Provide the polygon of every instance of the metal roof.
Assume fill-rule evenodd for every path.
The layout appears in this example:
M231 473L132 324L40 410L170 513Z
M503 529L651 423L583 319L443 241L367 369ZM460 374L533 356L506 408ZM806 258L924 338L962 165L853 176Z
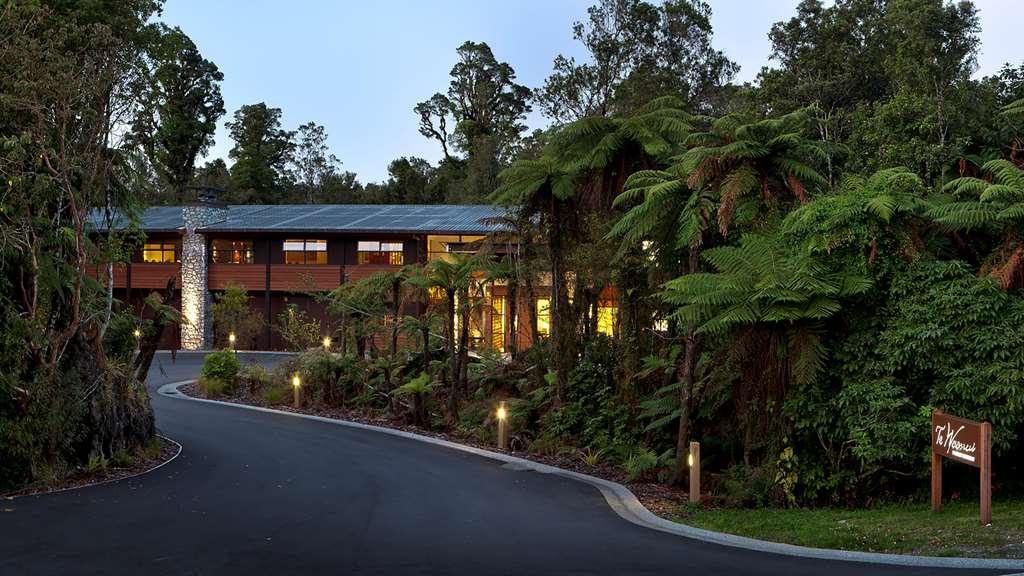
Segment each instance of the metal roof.
M488 205L336 205L227 205L225 219L201 229L205 231L238 232L301 232L305 231L342 232L466 233L487 233L501 231L503 227L493 224L484 224L483 219L502 217L507 209ZM184 227L181 206L167 207L152 207L140 214L140 226L143 230L154 231L179 230ZM95 211L89 216L98 229L104 229L102 211ZM123 227L127 221L119 216L114 223L116 227Z

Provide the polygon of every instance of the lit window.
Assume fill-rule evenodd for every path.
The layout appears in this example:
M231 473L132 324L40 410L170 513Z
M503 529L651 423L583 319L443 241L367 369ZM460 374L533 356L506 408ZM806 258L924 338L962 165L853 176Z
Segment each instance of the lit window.
M398 242L359 241L357 246L358 264L371 264L394 265L399 266L404 263L403 242Z
M173 263L180 262L178 245L174 242L155 242L153 243L145 243L143 249L143 262L152 263Z
M504 311L505 299L502 297L492 297L492 304L491 329L491 344L494 349L500 351L504 351L505 347L504 328Z
M286 239L283 244L284 264L327 264L327 241L314 239Z
M435 286L428 287L428 292L429 302L434 305L439 305L445 302L446 294L444 290L439 287Z
M599 302L597 310L597 328L598 332L609 336L614 336L615 327L617 318L617 306L610 304L606 304Z
M244 240L212 240L212 254L211 258L213 263L224 264L249 264L253 263L253 242Z
M550 333L550 309L551 303L549 298L541 298L536 300L537 316L537 324L538 334L541 336L548 336Z
M480 235L427 235L427 257L428 261L444 259L451 259L450 254L459 253L476 253L479 248L479 243L487 237Z

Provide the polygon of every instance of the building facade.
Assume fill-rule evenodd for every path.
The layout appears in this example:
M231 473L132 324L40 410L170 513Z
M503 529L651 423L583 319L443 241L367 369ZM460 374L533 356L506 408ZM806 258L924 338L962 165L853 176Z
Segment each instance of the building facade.
M214 339L212 304L230 282L247 289L253 314L260 314L267 325L252 343L239 343L241 348L284 349L286 344L272 326L283 311L293 306L320 320L325 337L333 335L332 319L314 295L367 277L379 271L396 270L407 264L423 264L453 254L479 251L486 239L504 231L496 223L504 213L501 208L481 205L224 205L208 197L192 205L149 208L138 218L147 240L129 264L117 265L113 277L115 297L139 309L148 293L164 288L172 277L177 288L171 304L182 310L183 324L163 336L161 347L194 350L224 345ZM495 282L484 287L485 303L470 321L472 343L503 351L513 337L523 349L530 343L529 312L524 295L509 303L507 286ZM546 287L538 289L534 301L540 335L548 333L550 293ZM598 316L604 330L609 331L614 320L614 308L608 303ZM517 305L517 328L510 327L508 310ZM97 230L102 233L103 223L94 218Z

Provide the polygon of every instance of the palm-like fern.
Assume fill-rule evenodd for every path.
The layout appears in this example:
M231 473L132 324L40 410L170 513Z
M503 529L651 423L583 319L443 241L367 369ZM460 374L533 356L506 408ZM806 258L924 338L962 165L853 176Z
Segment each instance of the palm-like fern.
M952 230L969 230L978 228L1004 234L1004 241L996 256L999 260L991 266L990 275L998 279L1005 290L1024 283L1024 246L1019 237L1020 226L1024 220L1024 171L1009 160L997 159L986 162L981 169L986 178L963 177L952 180L943 189L952 194L953 201L937 202L928 214L937 222Z
M691 189L709 188L717 190L720 204L717 214L719 229L725 236L737 214L753 214L757 210L746 210L761 202L776 203L787 193L802 202L808 201L810 191L827 186L827 182L813 166L826 160L825 143L807 138L809 116L807 110L800 110L777 118L754 120L743 114L730 114L713 121L707 131L692 134L684 143L690 148L679 160L680 172L687 175L686 182Z
M654 161L667 159L678 150L679 146L692 130L692 116L682 110L683 104L677 97L665 96L654 100L625 117L610 117L601 116L582 119L564 127L552 143L556 155L570 171L581 172L604 169L614 164L631 150L642 153Z
M986 178L970 177L962 177L952 180L943 189L952 194L955 201L936 205L929 213L935 221L951 229L989 228L995 230L1001 230L1011 225L1019 224L1024 218L1024 171L1008 160L996 159L984 163L981 169Z
M818 324L836 314L841 308L841 299L866 291L870 286L869 280L848 270L836 268L827 260L804 251L788 248L778 235L744 235L739 245L714 248L704 251L703 258L715 268L716 272L689 274L666 283L662 295L665 301L677 307L674 317L684 323L694 323L702 334L723 334L741 327L759 325L786 331L798 349L791 350L791 371L798 381L806 381L818 371L822 361L820 343L816 333Z

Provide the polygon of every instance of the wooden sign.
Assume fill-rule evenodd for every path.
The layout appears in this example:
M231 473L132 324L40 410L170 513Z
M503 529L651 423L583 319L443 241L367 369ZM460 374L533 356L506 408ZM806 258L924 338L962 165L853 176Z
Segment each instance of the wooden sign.
M942 475L942 458L946 458L978 468L980 472L980 520L983 525L991 523L991 424L987 422L976 422L934 411L931 420L932 476L932 509L936 512L941 511Z

